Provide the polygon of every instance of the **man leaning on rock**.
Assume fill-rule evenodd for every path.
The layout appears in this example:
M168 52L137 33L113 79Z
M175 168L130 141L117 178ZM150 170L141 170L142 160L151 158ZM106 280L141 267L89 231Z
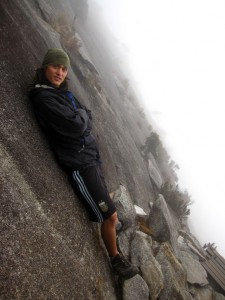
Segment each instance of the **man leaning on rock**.
M101 235L109 255L112 268L115 273L125 278L130 278L137 274L138 270L128 262L118 250L116 240L116 226L118 222L116 209L107 189L100 166L101 163L97 144L95 138L91 133L92 125L92 118L90 110L80 103L72 93L68 89L67 75L70 62L68 55L61 49L54 48L48 50L45 56L41 67L37 69L33 81L29 87L29 96L39 125L45 134L55 154L60 165L65 169L68 174L70 182L79 199L87 210L90 216L91 221L101 223Z

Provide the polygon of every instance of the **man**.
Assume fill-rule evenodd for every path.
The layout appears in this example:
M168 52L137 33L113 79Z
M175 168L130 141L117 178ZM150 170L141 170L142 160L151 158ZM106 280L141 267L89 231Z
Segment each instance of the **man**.
M33 82L30 86L29 92L29 96L32 102L37 121L46 135L55 154L60 164L68 173L70 181L78 197L86 208L92 221L101 223L101 235L109 255L112 267L116 274L129 278L138 273L137 269L124 259L117 249L116 236L117 214L115 206L110 197L100 168L100 158L98 149L95 138L91 133L92 126L91 121L91 112L76 99L72 93L68 91L67 76L70 63L68 55L61 49L55 48L48 50L44 58L41 68L37 70Z

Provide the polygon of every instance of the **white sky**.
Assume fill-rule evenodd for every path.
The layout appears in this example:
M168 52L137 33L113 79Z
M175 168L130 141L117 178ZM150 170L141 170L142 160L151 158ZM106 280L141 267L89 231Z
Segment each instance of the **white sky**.
M126 44L129 49L129 60L140 90L142 94L147 108L159 125L166 133L165 142L173 159L178 163L181 168L179 174L179 183L190 192L195 203L191 207L191 214L190 219L192 231L202 244L210 242L215 242L218 251L225 257L225 203L224 199L225 181L225 111L224 107L225 95L225 0L156 0L97 0L111 29L115 32L117 37Z

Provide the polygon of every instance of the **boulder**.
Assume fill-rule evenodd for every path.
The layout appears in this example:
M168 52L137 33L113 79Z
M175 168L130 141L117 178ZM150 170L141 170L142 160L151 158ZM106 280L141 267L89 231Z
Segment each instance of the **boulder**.
M203 286L208 285L207 274L205 270L197 259L194 259L193 256L188 253L184 251L181 251L180 254L181 254L180 257L182 264L186 270L187 274L187 279L188 283Z
M130 255L130 243L133 238L135 234L136 226L136 214L133 203L132 202L129 194L124 186L120 185L119 189L116 190L113 197L113 200L117 209L118 217L118 218L122 225L122 230L118 235L118 245L121 252L128 258Z
M178 234L177 227L175 223L172 218L171 214L164 198L160 193L158 197L154 203L149 215L149 221L148 225L152 231L154 239L159 242L164 242L169 241L171 244L176 255L179 257L179 249L177 240L179 235Z
M185 240L182 236L179 236L178 241L178 243L180 251L183 251L190 254L193 258L194 259L199 261L200 260L205 260L205 256L204 258L203 256L198 250L197 248L192 245L189 241Z
M217 292L213 292L213 300L225 300L225 296Z
M200 287L190 286L189 288L189 292L190 292L193 298L193 299L200 300L214 300L212 290L212 288L208 287Z
M158 254L156 255L156 259L161 266L162 272L164 276L164 287L158 298L160 300L172 300L176 299L185 300L193 299L187 290L186 271L182 264L178 261L173 252L171 247L168 242L166 242L161 244Z
M130 258L130 244L135 234L134 230L133 228L129 228L124 231L119 232L117 236L117 244L120 252L128 259Z
M123 300L149 300L149 289L146 283L140 275L137 275L132 278L128 280L125 281L123 287Z
M180 230L178 231L180 235L181 236L182 236L186 244L191 250L203 260L205 259L205 253L200 243L197 239L192 233L184 231L185 230Z
M135 236L131 244L131 262L140 268L143 278L147 284L149 288L151 299L157 299L158 296L163 287L163 275L161 271L161 267L154 257L151 249L152 243L151 237L142 232L137 231Z
M193 297L193 299L198 300L225 300L225 296L217 292L210 286L199 287L195 286L190 286L189 289L189 291Z
M126 188L122 185L120 185L119 189L116 190L114 194L113 200L117 209L118 215L119 220L122 222L123 226L123 230L127 230L126 229L134 226L135 224L136 214L135 209L129 194Z

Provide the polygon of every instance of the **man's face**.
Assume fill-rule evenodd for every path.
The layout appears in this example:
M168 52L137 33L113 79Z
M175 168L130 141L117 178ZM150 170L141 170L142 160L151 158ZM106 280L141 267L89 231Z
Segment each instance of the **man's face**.
M45 75L46 77L54 86L59 87L61 84L65 79L67 75L68 71L67 67L66 67L62 65L48 65L45 71Z

